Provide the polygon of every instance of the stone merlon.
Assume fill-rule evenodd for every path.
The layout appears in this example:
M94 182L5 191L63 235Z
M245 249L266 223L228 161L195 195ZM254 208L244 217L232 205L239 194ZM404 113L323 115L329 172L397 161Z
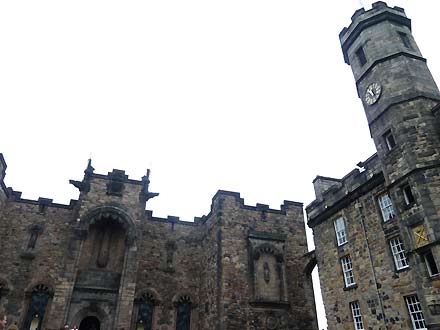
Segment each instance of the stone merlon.
M370 189L372 184L374 185L383 182L384 178L381 170L377 154L375 154L363 162L358 163L359 168L353 170L341 179L332 178L321 176L317 176L313 182L315 190L316 199L305 208L308 216L308 223L309 227L313 227L323 219L338 211L348 203L355 199L362 193L363 189Z
M358 9L352 17L352 21L349 27L344 27L339 35L345 62L349 65L348 50L353 42L366 27L377 24L382 21L391 21L406 26L411 30L411 20L406 17L404 9L400 7L388 7L385 2L380 1L373 4L371 9L367 11L363 9Z

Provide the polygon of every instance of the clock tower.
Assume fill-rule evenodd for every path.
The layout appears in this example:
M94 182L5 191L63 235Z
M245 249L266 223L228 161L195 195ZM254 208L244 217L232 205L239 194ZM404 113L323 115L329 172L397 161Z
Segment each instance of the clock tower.
M373 4L372 10L359 9L353 16L351 25L339 34L345 62L351 66L357 87L358 95L363 103L371 134L382 163L387 183L392 184L417 169L438 166L440 149L438 121L435 117L440 98L439 90L411 33L411 20L407 18L403 9L398 7L388 7L386 3L380 1Z
M345 62L350 65L355 79L358 95L362 102L372 137L376 147L384 179L384 186L370 198L377 201L376 209L392 208L394 213L381 224L387 245L392 244L395 237L400 237L408 255L409 272L405 275L411 284L398 292L409 305L420 300L421 308L424 312L425 320L418 325L414 325L415 316L411 315L414 329L425 329L424 321L427 329L440 329L440 147L440 92L414 39L411 30L411 22L401 7L389 7L385 2L380 1L373 4L371 10L358 9L353 16L351 24L340 32L340 39ZM376 256L379 263L383 257ZM380 194L388 198L381 199ZM378 231L375 237L381 237Z

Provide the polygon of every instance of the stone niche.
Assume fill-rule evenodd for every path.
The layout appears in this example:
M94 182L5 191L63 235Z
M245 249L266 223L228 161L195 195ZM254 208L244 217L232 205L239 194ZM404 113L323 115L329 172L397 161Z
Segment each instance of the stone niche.
M123 266L126 246L126 232L122 225L115 219L110 216L98 219L95 223L90 225L87 237L83 246L79 265L79 269L83 271L87 270L95 273L100 272L112 272L117 274L121 274ZM115 280L112 276L111 281ZM110 279L110 276L105 277Z
M261 305L270 304L286 304L287 300L285 274L285 262L284 258L285 236L280 234L261 232L250 232L248 236L250 252L250 268L251 286L253 290L253 303Z
M81 233L82 244L74 288L71 299L68 320L69 324L78 326L84 323L95 321L99 323L100 329L111 329L115 320L118 305L120 286L123 281L124 267L124 261L130 241L129 237L134 235L130 230L130 225L121 209L111 206L91 210L78 225L77 231Z

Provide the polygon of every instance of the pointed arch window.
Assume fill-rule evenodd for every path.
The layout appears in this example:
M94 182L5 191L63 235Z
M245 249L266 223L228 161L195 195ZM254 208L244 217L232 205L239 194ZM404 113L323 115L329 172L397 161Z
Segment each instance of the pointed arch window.
M137 319L136 330L152 330L153 324L153 315L155 303L155 300L152 294L148 293L144 293L138 300L138 314Z
M30 298L28 310L24 324L24 329L35 330L41 330L47 305L51 295L48 287L42 284L38 284L40 285L35 286L31 293Z
M176 328L176 330L190 330L191 320L191 309L192 303L190 297L186 295L182 296L181 296L177 302Z

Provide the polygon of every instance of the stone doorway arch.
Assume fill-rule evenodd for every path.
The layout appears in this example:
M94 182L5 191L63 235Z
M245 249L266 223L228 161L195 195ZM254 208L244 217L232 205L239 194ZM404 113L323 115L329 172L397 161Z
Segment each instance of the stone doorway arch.
M94 316L87 316L89 317L85 317L81 322L79 328L79 330L101 330L101 324L98 318Z
M96 330L108 330L112 329L113 319L108 317L113 313L109 310L108 305L101 306L96 303L89 304L82 304L82 306L74 306L73 305L74 309L70 311L72 316L69 317L67 322L70 326L72 328L83 330L94 330L93 325L95 325Z

